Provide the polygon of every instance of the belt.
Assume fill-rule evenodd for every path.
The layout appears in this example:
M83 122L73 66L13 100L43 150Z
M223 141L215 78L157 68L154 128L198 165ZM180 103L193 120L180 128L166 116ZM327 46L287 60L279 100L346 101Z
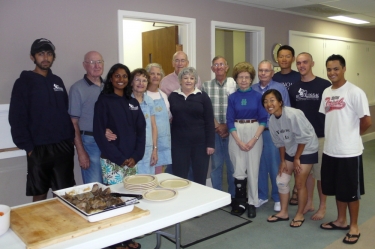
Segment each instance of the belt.
M235 122L240 123L252 123L259 122L255 119L235 119Z
M82 135L92 136L95 134L93 132L87 131L80 131L81 136Z

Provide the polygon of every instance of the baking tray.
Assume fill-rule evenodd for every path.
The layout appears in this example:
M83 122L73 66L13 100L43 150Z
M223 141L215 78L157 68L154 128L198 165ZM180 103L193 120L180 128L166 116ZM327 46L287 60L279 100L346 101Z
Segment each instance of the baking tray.
M74 195L83 193L90 192L94 184L98 184L99 187L103 189L107 188L108 186L102 184L97 182L93 182L95 183L91 183L72 187L59 190L53 192L56 196L58 200L82 217L90 222L95 222L123 214L127 213L132 211L134 207L134 204L126 205L124 206L114 207L109 210L104 210L89 214L84 211L79 209L75 206L63 198L62 196L66 194L70 194ZM124 202L130 199L125 197L120 197Z

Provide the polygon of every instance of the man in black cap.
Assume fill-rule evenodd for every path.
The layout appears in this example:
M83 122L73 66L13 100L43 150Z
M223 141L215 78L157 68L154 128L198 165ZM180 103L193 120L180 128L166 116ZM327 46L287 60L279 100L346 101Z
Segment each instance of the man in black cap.
M33 201L37 201L46 199L49 188L56 190L74 186L75 184L73 168L74 168L74 148L73 144L74 136L74 129L68 111L68 96L63 82L60 77L54 75L50 69L55 58L55 47L49 39L41 38L34 41L31 47L30 58L36 65L34 71L23 71L14 84L11 97L9 113L9 120L13 141L17 147L26 151L27 155L27 179L26 196L33 196Z

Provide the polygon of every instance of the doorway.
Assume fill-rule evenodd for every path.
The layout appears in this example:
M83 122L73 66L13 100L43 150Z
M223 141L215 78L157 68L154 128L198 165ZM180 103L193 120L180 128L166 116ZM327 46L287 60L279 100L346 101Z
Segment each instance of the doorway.
M222 56L226 57L230 66L230 71L228 71L228 76L231 76L231 70L235 64L241 61L246 61L251 63L256 69L260 61L264 60L264 49L265 43L264 36L265 28L261 27L230 23L223 22L211 21L211 58L214 58L220 52ZM216 77L212 71L211 78ZM223 39L228 42L221 43ZM225 45L225 43L229 43L229 45ZM236 45L236 39L238 42Z
M215 55L219 55L224 56L228 64L229 68L226 75L231 76L232 74L233 68L237 63L245 61L250 61L249 54L247 51L249 49L248 42L247 43L249 34L247 32L234 30L215 29Z
M124 24L125 22L143 23L143 24L156 22L172 26L176 24L179 28L179 43L183 44L184 52L189 56L189 64L196 67L196 20L193 18L180 17L176 16L163 15L151 13L118 10L118 40L119 62L127 65L131 68L136 68L130 65L133 64L138 63L136 67L142 67L142 49L141 42L137 42L133 44L130 44L124 47L124 41L129 34L129 33L124 31ZM141 33L142 29L140 31L137 25L132 27ZM138 51L141 55L133 55L134 51ZM141 40L141 34L139 39Z

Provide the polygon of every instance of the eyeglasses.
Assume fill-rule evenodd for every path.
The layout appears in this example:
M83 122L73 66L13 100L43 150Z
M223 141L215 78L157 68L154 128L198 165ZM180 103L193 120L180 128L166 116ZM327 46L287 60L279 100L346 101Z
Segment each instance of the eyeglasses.
M267 73L267 74L273 71L274 70L263 69L259 69L258 72L261 73Z
M215 68L219 67L223 67L228 66L224 63L216 63L212 65L214 66L212 67L217 67Z
M239 76L238 75L237 80L243 80L246 79L244 80L249 80L252 78L249 76Z
M148 80L147 79L143 79L143 80L139 78L134 79L135 82L140 83L147 84L148 82Z
M104 60L100 60L94 61L95 60L91 60L89 61L85 61L85 63L87 63L91 65L102 65L104 62Z
M184 63L188 60L183 59L179 60L180 59L175 59L174 62L177 63Z

